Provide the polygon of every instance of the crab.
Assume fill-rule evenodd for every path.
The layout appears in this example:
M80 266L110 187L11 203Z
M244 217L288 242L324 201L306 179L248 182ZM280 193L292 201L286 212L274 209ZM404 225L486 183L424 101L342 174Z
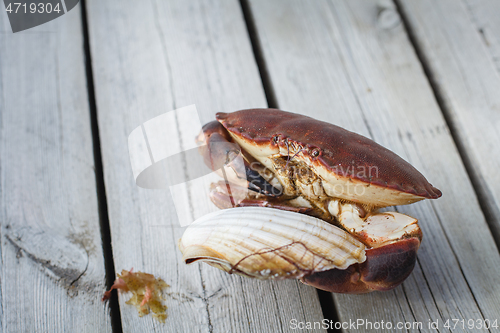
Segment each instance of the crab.
M205 162L212 170L219 172L241 157L242 165L228 169L235 172L224 173L225 180L212 184L210 198L215 205L223 210L194 222L185 232L179 243L185 263L202 261L228 272L261 279L276 279L295 278L306 284L326 291L342 293L360 293L390 290L402 283L412 272L422 238L417 219L397 212L379 211L384 207L409 204L425 199L438 199L442 193L429 183L424 176L411 165L396 154L367 138L334 125L305 116L275 109L250 109L229 113L217 113L216 120L205 125L198 139Z

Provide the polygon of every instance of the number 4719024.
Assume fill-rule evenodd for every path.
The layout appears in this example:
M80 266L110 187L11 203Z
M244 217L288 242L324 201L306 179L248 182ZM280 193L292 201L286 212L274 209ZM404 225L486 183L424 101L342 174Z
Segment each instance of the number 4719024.
M30 3L28 7L26 3L9 3L6 10L9 14L14 13L14 14L19 13L45 13L49 14L50 13L55 12L59 13L61 10L58 2L54 7L51 3L37 3L39 4L34 3Z

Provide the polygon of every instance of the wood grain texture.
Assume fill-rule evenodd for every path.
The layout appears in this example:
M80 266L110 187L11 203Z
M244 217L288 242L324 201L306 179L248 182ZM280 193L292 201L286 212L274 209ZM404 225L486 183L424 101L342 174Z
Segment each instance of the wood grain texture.
M148 317L139 318L134 307L124 304L127 296L119 298L124 332L150 332L153 328L158 332L290 332L290 319L319 321L323 318L316 291L295 281L275 283L258 281L227 274L206 265L184 265L177 243L184 230L180 225L168 190L150 190L137 187L133 178L128 151L128 135L138 126L154 117L183 106L196 104L202 123L213 120L216 112L266 106L264 94L238 1L158 1L144 2L138 5L136 1L93 1L88 1L90 37L102 154L115 266L117 271L132 267L136 270L146 271L162 277L170 286L167 290L168 317L165 324L160 324ZM181 150L195 139L189 132L192 123L179 121L179 125L173 127L169 144ZM185 208L195 216L204 205L210 205L208 198L200 195L200 190L187 187L183 193L192 196ZM176 170L181 178L195 166L186 162Z
M430 1L401 1L400 6L408 20L409 25L422 56L427 65L429 71L468 166L468 170L471 175L479 194L491 228L499 245L500 239L500 174L497 169L500 164L500 136L499 132L500 124L500 23L498 17L500 2L496 1L441 1L437 3Z
M100 300L105 289L105 274L100 233L89 108L85 74L82 26L80 6L56 20L25 32L12 34L5 12L0 15L0 94L1 243L1 286L2 306L1 327L3 332L111 332L111 326L107 306Z
M341 126L371 138L392 150L415 166L438 188L443 191L443 197L437 200L421 202L396 209L418 218L424 235L415 271L404 284L391 292L370 294L361 296L333 295L341 321L363 319L373 322L423 322L423 331L431 331L427 325L429 321L453 319L495 319L500 316L498 295L500 291L500 257L464 167L423 70L409 41L394 4L389 1L327 1L303 2L252 0L250 3L264 57L279 106L283 110L306 114ZM485 125L486 131L495 131L494 124ZM455 79L456 84L469 84L466 80ZM446 56L440 61L449 61Z

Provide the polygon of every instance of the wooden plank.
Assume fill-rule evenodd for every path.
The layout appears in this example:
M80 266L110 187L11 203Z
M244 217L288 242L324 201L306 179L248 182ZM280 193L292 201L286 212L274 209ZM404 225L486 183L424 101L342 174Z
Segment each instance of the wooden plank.
M310 115L316 118L334 123L369 137L392 150L410 162L444 193L441 199L396 208L400 211L419 218L424 235L415 271L403 285L392 292L370 294L361 296L333 295L341 322L362 319L373 322L422 322L424 331L435 331L428 328L429 320L439 320L439 331L444 330L443 321L450 319L495 319L499 317L499 299L493 296L500 293L500 258L464 167L420 64L410 43L393 3L385 1L327 1L303 2L251 0L251 7L273 88L280 108ZM468 330L457 327L454 331Z
M1 228L1 257L2 332L112 332L107 306L100 299L105 288L105 271L101 243L89 108L86 84L82 26L80 6L67 14L51 22L24 32L12 33L5 13L0 14L0 82L1 98L0 110Z
M500 21L498 17L500 6L499 1L441 1L437 3L430 1L402 1L400 5L408 20L409 25L422 56L428 67L463 154L468 164L468 170L476 186L489 223L496 240L500 241L500 175L497 170L500 163L500 156L498 146L500 142L500 135L498 131L500 127L500 58Z
M281 283L257 281L227 274L206 265L185 265L176 244L184 229L180 225L168 190L151 190L138 188L134 182L128 154L127 136L138 126L154 117L183 106L196 104L203 123L213 120L215 112L230 111L252 107L265 107L265 97L238 1L152 1L139 5L133 1L94 1L88 1L88 13L98 115L115 266L117 271L132 267L161 276L170 286L166 302L169 317L163 326L148 318L138 318L135 308L123 303L126 298L120 297L123 328L126 332L149 332L152 328L164 332L184 331L189 332L290 332L289 320L323 319L316 291L293 281ZM181 122L169 144L182 150L194 140L190 124ZM209 200L191 189L189 206L196 215ZM190 168L178 169L181 178Z

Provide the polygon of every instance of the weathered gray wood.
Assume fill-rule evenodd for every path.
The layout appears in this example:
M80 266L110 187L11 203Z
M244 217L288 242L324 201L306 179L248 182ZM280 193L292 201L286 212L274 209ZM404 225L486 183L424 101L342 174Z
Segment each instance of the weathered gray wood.
M158 115L183 106L196 103L202 122L213 120L215 112L265 106L265 98L238 1L157 1L138 3L134 1L94 1L88 1L90 37L106 189L116 270L133 268L161 276L171 286L167 291L168 318L163 326L149 318L138 318L135 308L123 303L127 297L120 297L123 326L125 332L150 332L152 328L164 332L289 332L289 319L319 321L323 318L316 291L293 281L276 283L258 281L226 274L212 267L197 264L186 266L176 245L183 232L177 220L176 213L168 190L151 190L138 188L134 182L128 154L127 137L136 127ZM186 135L191 126L181 122L170 144L182 148L194 139L192 134ZM192 198L188 204L194 214L209 202L207 198L189 188ZM180 176L191 169L189 165L178 170Z
M422 322L424 331L432 331L427 327L429 320L440 322L439 330L443 332L443 319L499 319L500 258L466 172L420 64L408 39L397 12L392 2L360 1L325 1L303 2L252 0L251 5L263 53L280 109L306 114L337 124L374 139L397 153L416 167L435 185L443 191L443 197L435 201L420 202L397 210L419 218L424 237L415 271L403 285L392 292L358 296L334 295L341 322L363 319L373 322ZM475 134L477 139L494 131L495 127L490 122ZM472 85L476 82L454 78L456 85ZM442 15L436 14L435 22L427 24L430 31ZM444 56L442 62L450 61L450 57ZM453 331L468 331L458 327ZM439 43L428 47L439 48ZM413 5L420 2L407 1ZM459 103L464 97L453 101ZM456 39L463 34L457 32Z
M80 6L67 14L49 23L25 32L12 34L5 12L0 15L0 96L1 242L1 284L2 306L1 327L3 332L111 332L111 326L107 306L100 300L105 289L105 274L100 233L88 98L86 83Z
M500 164L500 135L498 130L500 126L500 24L499 17L500 1L441 1L436 3L432 1L401 1L400 5L408 19L409 24L422 55L430 71L450 121L469 166L468 170L471 174L487 214L490 226L497 241L500 242L500 174L497 169Z

